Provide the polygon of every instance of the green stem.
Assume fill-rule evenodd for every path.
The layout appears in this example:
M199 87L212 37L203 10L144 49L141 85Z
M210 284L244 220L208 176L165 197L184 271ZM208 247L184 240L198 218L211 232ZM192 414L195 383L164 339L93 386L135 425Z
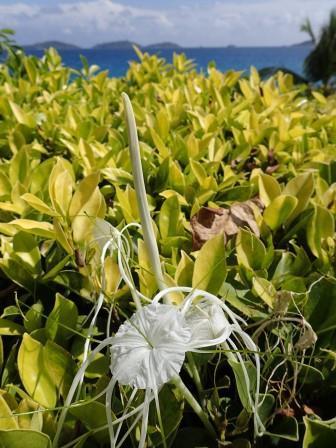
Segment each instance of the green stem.
M203 395L203 388L201 380L195 361L192 353L191 352L187 352L187 354L186 354L191 373L199 395L202 399Z
M157 284L160 290L165 288L161 266L159 253L153 228L148 205L142 168L139 144L136 125L133 109L129 98L126 93L122 93L123 102L125 110L125 115L127 126L130 154L136 194L144 240L145 244Z
M224 342L221 344L224 350L225 350L225 354L228 359L228 360L235 361L236 361L236 358L228 344L225 342Z
M179 389L182 394L195 413L200 419L205 427L208 431L212 438L216 440L217 439L217 435L214 428L210 422L207 414L203 410L197 401L182 381L179 376L170 381Z

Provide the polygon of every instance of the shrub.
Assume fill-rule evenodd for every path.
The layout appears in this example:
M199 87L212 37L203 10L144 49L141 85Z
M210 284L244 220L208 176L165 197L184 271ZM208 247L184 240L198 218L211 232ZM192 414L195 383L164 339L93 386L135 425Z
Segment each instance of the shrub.
M90 311L101 290L101 266L92 232L96 218L104 218L119 230L127 224L139 221L121 95L124 91L130 96L136 116L146 189L167 286L201 287L222 298L248 322L247 330L261 349L263 402L261 413L268 432L255 446L315 446L325 432L333 444L333 417L335 341L335 189L336 173L335 150L335 98L294 84L291 76L280 72L263 82L254 68L245 79L240 72L222 73L210 66L207 74L197 73L184 55L175 55L172 64L136 50L141 62L132 62L124 78L114 78L86 66L79 72L63 66L57 51L50 49L42 59L22 55L23 70L18 77L4 64L0 66L0 114L1 314L0 324L2 362L0 440L4 446L14 446L26 435L36 439L35 446L46 447L54 436L58 414L82 359L90 321ZM229 440L233 447L253 445L251 413L241 381L241 371L214 352L188 359L181 376L198 397L222 442ZM85 447L108 445L105 411L104 400L95 397L104 391L109 380L109 359L103 353L88 367L76 406L70 407L63 435L64 443L80 439ZM205 429L191 414L177 388L169 384L161 390L162 422L168 445L175 446L212 446ZM121 281L117 259L112 255L105 258L104 306L93 328L92 342L97 342L109 331L115 332L134 309L128 285ZM132 275L140 292L151 299L158 290L139 229L133 227L127 236L132 256ZM154 410L149 413L148 446L159 446L162 441ZM112 403L113 415L120 415L131 390L121 386ZM126 443L135 443L140 432L135 431ZM253 366L247 365L252 381L255 376ZM179 304L181 297L177 292L171 300ZM305 316L314 331L302 324ZM211 236L223 234L223 240L212 240Z

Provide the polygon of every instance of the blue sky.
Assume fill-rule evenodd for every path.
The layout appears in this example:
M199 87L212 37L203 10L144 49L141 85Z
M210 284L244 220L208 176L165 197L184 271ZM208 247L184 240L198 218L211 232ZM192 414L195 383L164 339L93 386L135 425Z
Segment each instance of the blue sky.
M315 30L327 19L329 11L335 6L335 0L157 0L0 0L0 27L9 27L15 29L18 43L25 44L47 40L60 40L86 47L105 41L127 39L143 44L164 41L173 41L185 46L223 46L231 44L248 46L259 45L285 45L305 40L306 36L299 31L300 25L307 16L311 18Z

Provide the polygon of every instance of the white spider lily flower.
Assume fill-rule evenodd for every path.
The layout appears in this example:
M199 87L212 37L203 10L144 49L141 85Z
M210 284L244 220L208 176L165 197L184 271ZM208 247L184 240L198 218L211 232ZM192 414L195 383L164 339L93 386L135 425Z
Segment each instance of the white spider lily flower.
M202 342L214 339L226 333L228 338L231 333L231 327L221 307L216 304L203 301L202 302L194 304L185 315L186 320L192 331L192 338L197 344L197 341Z
M156 390L179 374L185 358L186 351L192 339L191 330L182 314L175 306L158 303L153 303L140 309L127 321L121 325L113 340L110 350L111 356L111 370L112 374L120 384L142 389L151 389Z
M131 416L138 414L126 432L127 436L142 418L142 426L139 447L143 448L145 443L150 401L155 400L158 415L160 419L159 392L163 385L178 378L187 352L197 352L208 347L226 348L222 344L232 347L238 353L230 355L241 364L251 407L254 412L254 423L257 434L263 433L264 429L258 414L259 398L259 382L254 397L250 394L249 379L243 358L238 349L236 344L244 344L247 349L257 353L257 348L248 335L241 329L236 316L221 300L208 292L187 287L171 287L159 292L153 299L152 303L138 310L121 325L115 336L107 338L92 352L82 365L74 380L59 421L59 425L63 424L68 406L70 406L77 387L88 366L98 352L108 347L111 360L110 367L112 378L107 390L106 399L107 418L110 434L111 448L121 447L126 435L119 442L118 438L123 424ZM121 418L113 420L111 414L111 402L114 389L117 383L124 386L130 386L133 390ZM188 294L180 308L159 302L165 295L177 291ZM132 411L128 411L139 389L145 390L143 405ZM54 447L57 446L60 428L54 441ZM257 372L260 377L260 363L256 361ZM117 432L113 431L117 424ZM209 422L203 422L211 427ZM259 355L255 354L257 361Z

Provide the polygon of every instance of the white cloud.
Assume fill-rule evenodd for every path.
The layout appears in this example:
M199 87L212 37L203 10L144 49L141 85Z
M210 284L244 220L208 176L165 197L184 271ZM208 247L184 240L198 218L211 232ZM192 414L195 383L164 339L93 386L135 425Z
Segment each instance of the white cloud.
M25 16L32 17L39 12L40 8L38 6L30 5L29 5L25 3L12 3L10 4L0 5L0 15L2 16L2 20L4 19L13 17L14 18L22 16Z
M314 28L318 29L327 18L330 11L334 5L334 0L242 0L213 1L211 6L198 3L191 12L184 10L183 23L177 14L174 22L176 33L181 39L185 39L190 44L196 43L204 45L205 41L209 45L225 45L229 44L244 45L273 45L290 44L307 38L300 30L300 25L306 17L310 17Z
M150 39L153 32L159 37L164 29L172 26L165 14L159 10L134 7L123 5L111 0L89 0L70 4L61 2L53 8L22 3L13 3L9 5L0 5L0 27L12 27L16 29L18 40L22 43L31 43L37 41L53 39L61 39L69 35L71 30L75 43L83 46L88 46L100 41L109 40L129 39L136 40Z
M125 0L84 0L70 3L65 0L60 0L53 6L47 6L40 3L34 5L32 1L11 2L0 6L0 27L13 27L17 32L17 38L21 44L50 39L69 40L78 45L87 46L103 41L129 39L143 44L166 40L175 41L183 45L211 45L215 46L231 44L242 45L274 45L289 44L306 38L299 30L301 22L307 17L311 18L314 28L317 29L326 19L334 4L334 0L228 0L216 1L208 0L196 1L189 7L178 2L170 3L163 1L151 2L151 7L129 6Z

